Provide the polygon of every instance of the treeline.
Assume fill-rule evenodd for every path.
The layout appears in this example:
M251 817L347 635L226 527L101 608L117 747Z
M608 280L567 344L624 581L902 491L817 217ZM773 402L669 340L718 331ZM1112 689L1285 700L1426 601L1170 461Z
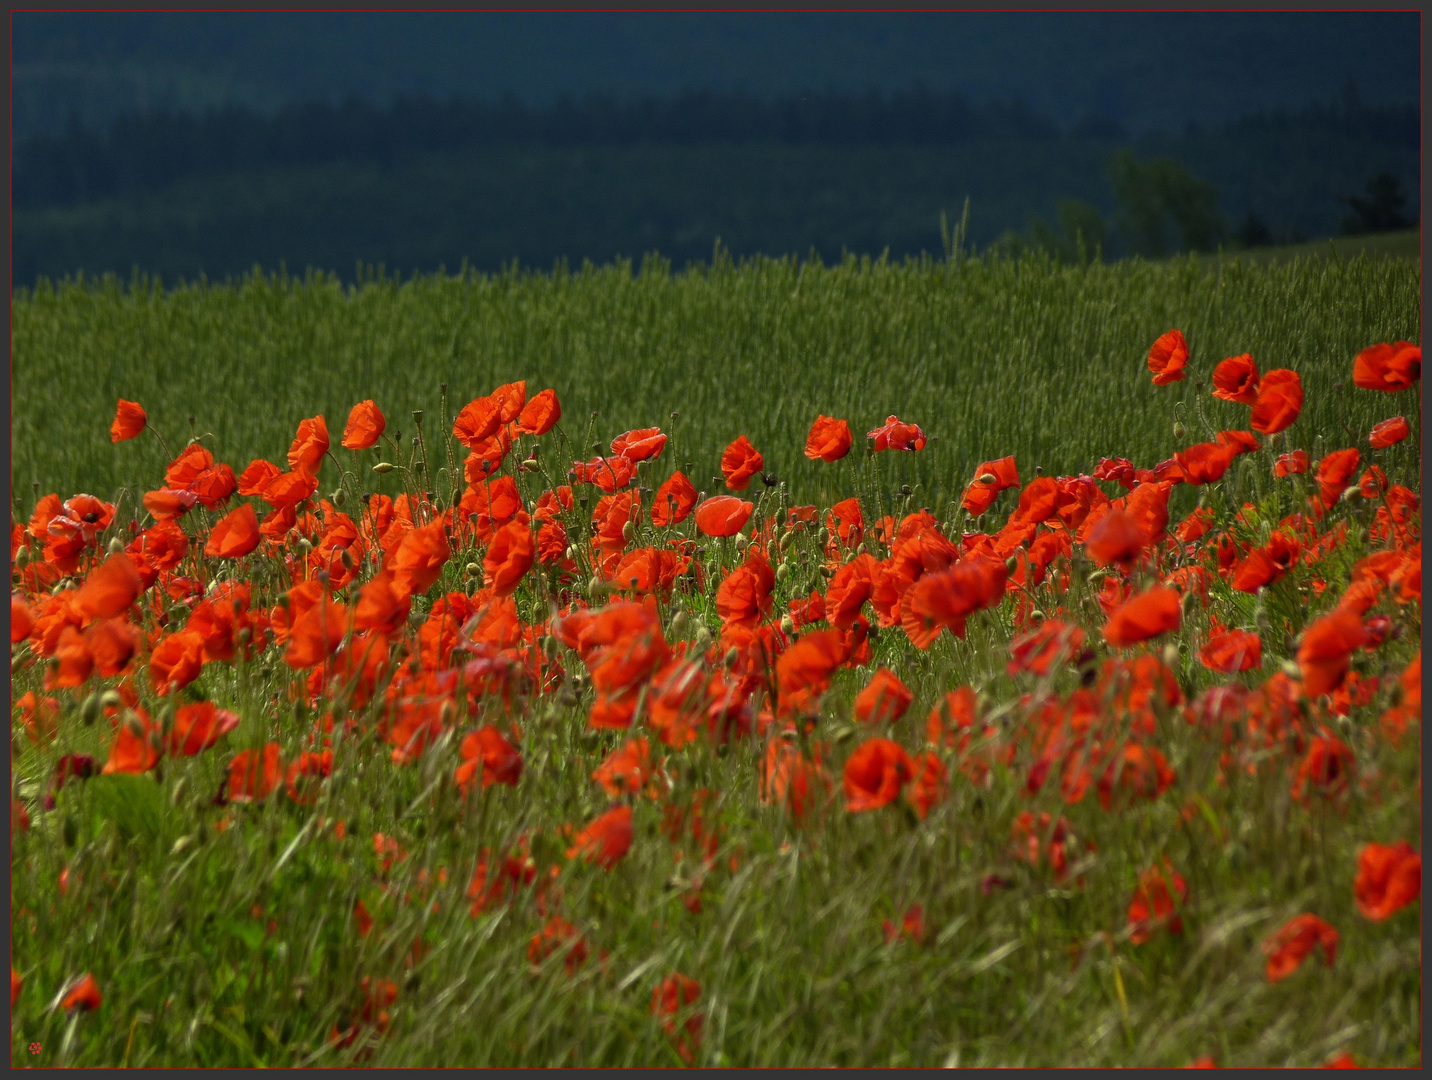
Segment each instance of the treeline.
M375 164L385 168L423 154L452 154L488 147L528 144L547 147L751 143L890 145L946 145L989 140L1048 141L1061 137L1059 126L1019 102L974 105L958 94L936 94L919 85L893 95L816 93L766 100L740 93L693 91L669 98L562 97L546 108L527 105L510 96L497 101L404 97L385 107L354 97L340 103L308 102L287 106L271 116L233 105L199 114L168 112L124 115L105 134L73 124L63 135L32 137L15 146L13 195L15 208L62 206L157 189L184 177L347 162ZM1092 133L1107 132L1108 125L1085 125Z

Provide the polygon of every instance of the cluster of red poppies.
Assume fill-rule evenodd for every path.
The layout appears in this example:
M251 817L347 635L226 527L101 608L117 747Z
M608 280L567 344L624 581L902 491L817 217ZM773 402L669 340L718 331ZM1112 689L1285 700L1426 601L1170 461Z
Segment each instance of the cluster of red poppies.
M1104 457L1090 475L1021 478L1013 456L980 463L958 501L968 532L922 508L869 520L857 496L827 508L794 504L745 434L724 449L719 468L730 494L706 495L678 468L653 490L648 481L669 440L657 427L628 431L554 478L547 465L561 412L556 393L513 382L469 403L451 420L464 486L446 496L426 490L427 464L452 448L416 438L413 458L368 466L409 478L403 494L359 496L352 483L364 450L402 452L374 401L354 405L340 440L354 464L337 461L323 416L301 421L283 467L257 459L237 473L197 440L183 448L129 520L92 495L40 498L28 522L12 522L12 673L40 664L44 682L18 700L19 722L37 745L53 740L62 694L74 694L87 721L107 717L113 731L101 773L137 773L214 747L241 722L234 712L179 696L210 665L287 666L293 693L319 718L303 749L287 760L278 741L235 753L217 802L314 801L335 766L334 733L371 729L400 768L460 730L453 780L462 793L521 782L522 720L539 697L585 706L591 729L634 732L592 775L617 805L579 830L569 826L567 857L612 870L634 842L632 800L666 800L672 843L694 842L693 904L722 844L696 797L680 804L653 748L760 739L759 795L803 827L833 805L835 766L848 813L872 812L902 802L919 821L950 796L949 765L975 786L1010 772L1030 797L1053 785L1071 806L1093 791L1105 811L1159 798L1178 781L1155 736L1174 715L1219 744L1225 773L1255 773L1285 759L1297 800L1338 799L1357 767L1334 719L1382 698L1380 732L1394 742L1420 720L1420 650L1398 675L1368 675L1366 658L1421 619L1420 498L1353 447L1328 452L1314 467L1315 490L1275 523L1260 506L1200 507L1171 522L1169 500L1176 485L1216 486L1245 454L1287 486L1311 468L1306 452L1281 445L1304 403L1300 375L1286 368L1261 373L1249 355L1224 359L1211 372L1214 398L1249 406L1248 429L1230 428L1150 468ZM1017 690L999 708L969 685L942 692L927 717L927 746L913 754L890 734L914 702L921 655L947 636L961 640L980 611L984 628L1013 624L1006 669ZM1355 890L1363 914L1383 919L1420 895L1420 858L1404 843L1363 849ZM851 718L871 732L839 765L821 732L833 681L842 669L866 671L885 633L908 641L904 677L884 664L863 679ZM1178 930L1188 886L1167 859L1145 870L1127 912L1129 941ZM1075 854L1090 851L1061 816L1021 814L1011 846L1017 858L1067 877ZM1267 597L1287 577L1316 616L1301 631L1294 660L1263 678ZM1420 347L1403 342L1369 348L1354 360L1354 385L1395 394L1420 384ZM676 973L656 988L651 1007L688 1061L700 1040L697 982ZM468 893L475 913L541 878L529 854L483 855ZM1270 939L1269 979L1284 978L1317 944L1332 964L1338 931L1308 913ZM535 964L558 952L569 969L586 962L587 944L541 885L546 923L529 950ZM1171 635L1198 611L1200 665L1226 678L1186 700ZM1182 334L1171 330L1152 345L1147 364L1159 386L1184 379L1190 352ZM804 456L832 464L855 445L847 420L817 416ZM867 452L919 452L928 440L919 427L892 417L867 435ZM149 427L139 404L121 400L110 435L118 443ZM384 1028L392 996L383 984L367 996L353 1023ZM1411 425L1397 416L1375 426L1366 442L1374 454L1408 437ZM1221 600L1235 591L1258 597L1258 622ZM1018 492L1002 525L985 525L1005 489ZM329 496L317 494L325 460L344 476ZM55 785L95 771L64 758ZM1352 538L1372 550L1344 573ZM918 940L917 913L890 933ZM499 702L505 721L468 727ZM1102 650L1087 623L1100 611ZM719 627L691 616L712 609Z

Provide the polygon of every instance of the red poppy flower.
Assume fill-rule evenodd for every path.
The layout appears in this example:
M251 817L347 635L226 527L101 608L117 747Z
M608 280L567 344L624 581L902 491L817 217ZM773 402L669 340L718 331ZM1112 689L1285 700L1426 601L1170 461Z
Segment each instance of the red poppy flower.
M161 755L159 747L159 729L141 709L128 714L117 730L102 774L143 774L158 765Z
M940 757L932 751L925 751L912 761L912 780L906 793L907 799L920 820L925 820L931 808L943 801L948 793L948 777L946 768Z
M165 468L165 485L172 489L186 489L197 476L215 463L212 453L200 443L195 442L190 444Z
M133 439L142 433L147 423L147 416L144 409L139 404L120 398L118 402L116 413L110 429L112 443Z
M542 391L529 400L523 408L516 422L517 433L539 436L544 435L554 427L561 417L561 408L554 390L549 388Z
M1302 671L1304 693L1311 698L1331 691L1341 684L1349 665L1351 653L1365 644L1366 636L1360 617L1353 613L1336 611L1313 621L1304 632L1297 656L1297 661Z
M1305 913L1293 918L1262 943L1262 950L1267 956L1266 975L1270 983L1281 981L1297 969L1316 946L1321 948L1326 965L1330 968L1334 964L1340 937L1337 929L1316 915Z
M127 611L144 589L138 569L128 555L117 552L91 572L71 601L75 609L90 618L107 619L116 617Z
M1353 447L1332 452L1320 461L1315 476L1319 486L1319 497L1324 508L1330 508L1350 483L1360 461L1360 452Z
M900 421L896 416L890 415L884 425L868 433L866 437L874 440L873 450L877 451L892 450L917 451L923 449L927 441L925 434L917 425Z
M1357 875L1354 884L1354 893L1359 911L1368 919L1381 922L1419 898L1421 885L1421 859L1408 842L1402 839L1394 845L1369 843L1359 851Z
M856 697L854 704L855 717L863 724L895 723L906 712L913 700L913 693L889 668L881 667Z
M1152 800L1164 793L1176 780L1176 773L1168 764L1163 754L1156 748L1131 744L1124 747L1110 762L1099 780L1098 794L1101 807L1107 811L1111 809L1116 792L1131 800L1145 799Z
M1224 400L1252 405L1257 397L1259 376L1256 364L1249 353L1222 360L1214 369L1211 378L1214 396Z
M271 483L283 472L278 466L263 459L254 459L237 478L237 490L240 495L248 497L256 496L262 497Z
M657 426L625 432L611 441L611 453L625 458L632 463L658 458L668 440L667 435L661 432Z
M1139 557L1146 543L1145 531L1141 523L1130 513L1116 508L1107 511L1091 528L1085 541L1085 549L1095 563L1101 566L1117 564L1128 567Z
M601 786L608 796L615 799L625 795L639 795L643 793L655 797L660 791L654 780L659 776L659 769L652 764L649 740L644 736L630 741L620 748L612 752L592 774L592 778Z
M1184 368L1189 356L1189 350L1186 342L1180 331L1174 329L1163 334L1151 346L1147 360L1155 385L1166 385L1183 379L1187 376Z
M1131 944L1140 945L1149 941L1157 928L1162 925L1172 934L1182 934L1181 917L1176 910L1187 900L1188 889L1185 881L1165 858L1162 866L1151 867L1141 874L1138 887L1128 909L1127 918L1132 931L1130 938Z
M654 989L651 1004L651 1013L660 1020L662 1026L674 1043L679 1056L688 1064L692 1063L702 1038L703 1018L700 1014L691 1015L679 1030L676 1023L680 1014L691 1009L701 996L700 982L675 972L666 978Z
M514 787L518 784L523 768L523 762L519 750L494 726L484 726L464 737L459 749L463 763L456 768L455 781L461 792L467 794L475 777L481 772L481 787L485 790L496 783Z
M1181 597L1176 590L1163 586L1155 586L1130 600L1110 613L1103 632L1106 642L1117 647L1127 647L1176 629L1181 625Z
M887 944L893 944L903 936L916 944L923 940L925 932L922 905L916 904L908 908L898 924L888 920L883 920L882 928Z
M1370 432L1369 439L1372 449L1383 449L1402 441L1410 436L1410 427L1405 418L1398 416L1383 421L1375 425Z
M713 496L696 507L695 517L697 528L705 535L716 537L726 537L733 536L742 529L749 519L754 507L753 503L740 500L733 496Z
M1323 1068L1339 1069L1358 1068L1357 1062L1349 1052L1343 1052L1324 1063Z
M1277 458L1273 469L1274 478L1282 478L1295 474L1303 474L1307 472L1309 465L1308 453L1303 450L1296 450L1281 455Z
M973 516L979 517L991 506L1000 492L1011 487L1018 487L1020 483L1014 456L985 462L976 468L973 480L964 493L962 504L965 510Z
M1057 666L1066 662L1083 647L1085 636L1083 628L1055 619L1047 619L1037 629L1015 637L1009 647L1011 657L1007 666L1008 674L1013 675L1023 671L1045 676Z
M390 635L400 632L408 617L411 603L410 595L398 585L392 572L384 569L375 575L361 588L355 614L355 628L374 630Z
M625 856L629 849L633 838L632 821L632 808L628 806L619 806L605 813L594 820L575 837L574 845L566 851L568 859L580 857L609 871Z
M99 1008L102 1003L102 995L97 981L91 973L85 973L64 996L61 1004L66 1011L92 1011Z
M216 708L210 701L181 706L176 712L173 725L165 741L165 751L172 756L193 756L215 745L221 737L237 728L241 719L236 713Z
M358 450L370 448L376 445L386 429L386 421L383 414L372 399L368 399L354 406L350 412L341 440L341 445L348 450Z
M684 521L696 506L698 492L685 475L679 469L658 488L653 499L651 517L653 524L659 527L664 527Z
M490 396L498 405L500 423L507 424L516 421L525 405L527 400L525 380L520 380L497 387Z
M585 940L576 927L560 915L552 915L540 932L531 938L527 952L528 961L534 967L538 967L550 956L560 950L563 956L564 971L570 976L580 969L588 957L588 947Z
M783 806L797 825L801 824L807 812L814 806L822 788L827 796L830 790L830 780L824 769L816 762L811 761L785 739L775 739L768 743L761 779L762 801Z
M285 790L290 800L299 805L308 805L316 796L316 789L323 779L327 778L331 773L333 755L331 749L318 752L302 752L288 767L285 773Z
M1276 434L1288 428L1298 419L1303 403L1303 390L1300 377L1296 372L1285 369L1275 369L1264 375L1251 411L1250 425L1254 430L1266 435Z
M197 677L203 665L203 639L195 632L186 630L166 636L154 649L150 657L149 670L151 682L156 693L163 695L187 685Z
M721 470L727 485L732 491L744 491L748 486L751 478L764 469L764 459L744 434L728 445L723 453L721 463Z
M281 778L280 759L280 745L276 742L269 742L260 750L246 750L239 753L230 761L225 792L227 801L240 803L259 802L267 799L278 786Z
M848 758L844 771L844 789L850 813L879 809L895 801L914 774L913 763L904 749L895 741L877 737L866 741Z
M632 461L620 455L614 455L603 458L595 458L589 462L574 462L571 471L574 483L593 483L609 495L628 486L637 476L636 469Z
M502 425L502 404L492 396L475 399L463 408L454 419L453 436L471 451L494 435Z
M233 510L214 525L205 546L205 553L211 557L220 558L239 558L252 552L257 548L262 538L258 521L252 505L245 503Z
M1175 455L1174 459L1180 468L1184 482L1195 486L1215 482L1223 477L1236 455L1236 448L1224 442L1208 442L1194 445Z
M1354 384L1359 388L1395 392L1410 388L1420 377L1420 346L1402 341L1393 344L1380 344L1372 346L1358 354L1354 362L1353 373Z
M287 456L291 470L303 469L311 472L316 472L324 456L328 452L330 441L325 419L321 415L300 421L296 436L291 445Z
M439 520L429 525L412 529L404 535L385 568L392 570L396 587L406 595L423 594L440 578L444 566L451 554L451 550L443 523Z
M847 421L819 414L809 430L804 450L805 456L811 460L821 460L828 463L836 461L846 456L852 446L852 434Z
M530 528L525 522L513 521L502 527L490 543L483 561L484 577L484 587L492 590L496 597L512 596L534 561L534 542Z
M1234 629L1213 634L1199 653L1201 663L1211 670L1227 673L1246 671L1262 665L1261 639L1257 633Z
M812 710L820 696L829 688L832 675L848 657L848 651L842 634L834 629L808 633L783 652L776 662L776 678L780 715L785 716Z
M1311 789L1325 797L1332 797L1340 794L1347 789L1354 756L1350 747L1335 737L1325 732L1311 740L1307 754L1301 762L1294 779L1292 792L1294 800L1303 801Z
M277 509L293 508L308 498L317 490L318 482L316 476L303 467L286 473L281 473L272 480L264 490L262 498Z

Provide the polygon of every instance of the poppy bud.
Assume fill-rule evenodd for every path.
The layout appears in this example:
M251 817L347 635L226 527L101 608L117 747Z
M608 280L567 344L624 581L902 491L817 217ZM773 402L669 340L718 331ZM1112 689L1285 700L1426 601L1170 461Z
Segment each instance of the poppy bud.
M416 424L421 425L424 414L422 410L413 410L411 414L415 423Z
M97 720L102 713L102 696L98 693L92 693L84 701L80 709L81 719L85 726L90 726Z
M1006 559L1005 564L1008 571L1012 573L1016 568L1018 561L1016 555L1011 555Z
M143 724L137 713L127 708L122 715L122 724L134 737L142 739L145 734Z
M1290 659L1285 659L1281 664L1281 668L1284 674L1297 679L1301 674L1301 670L1296 662Z
M117 555L124 551L124 543L117 537L113 537L107 546L108 553Z
M334 491L330 496L330 500L336 508L341 508L346 500L344 491L341 488Z
M1043 622L1046 617L1044 612L1039 609L1033 609L1030 614L1031 621L1038 623Z
M670 627L673 634L680 634L685 627L687 621L687 617L685 611L677 611L673 616L671 620Z
M472 578L480 576L483 572L482 568L479 564L473 563L467 563L464 568L464 572L467 577Z
M381 474L385 474L391 471L394 467L393 463L385 462L380 462L372 467L373 472Z
M1361 495L1360 487L1355 485L1347 488L1340 497L1340 501L1345 503L1350 502Z
M123 704L123 699L117 691L112 689L105 691L101 696L100 701L102 708L116 708Z
M313 549L313 544L306 538L300 538L296 545L305 555L309 554Z
M997 477L992 473L984 473L977 478L978 482L987 486L995 484L997 481Z
M622 531L623 541L629 543L635 534L635 523L629 520L623 526Z
M775 514L775 519L778 526L785 526L787 519L787 510L783 507L779 507Z
M15 562L17 568L22 568L28 563L30 555L29 549L27 545L22 545L19 549L16 555Z
M788 563L783 563L776 569L776 581L781 582L787 581L790 572Z
M782 617L780 624L781 630L788 635L793 634L795 630L794 620L790 614L787 614Z
M182 806L183 800L187 792L188 783L186 777L181 777L176 783L172 793L172 803L176 808Z
M694 640L694 643L698 651L703 651L710 646L712 638L710 631L706 626L703 625L698 627Z
M236 642L242 647L246 647L252 639L252 632L250 628L246 626L239 629L235 637Z
M572 546L568 546L565 550L564 557L569 560L573 559L575 556L575 548Z
M818 543L823 547L827 545L829 541L829 532L827 528L822 527L817 535Z
M1180 421L1175 421L1173 428L1173 434L1175 439L1181 440L1186 436L1187 432L1186 426Z
M728 668L734 667L739 657L739 653L736 647L732 646L727 651L724 656L723 661L724 666Z
M1164 646L1162 653L1162 659L1165 667L1172 668L1178 664L1180 659L1180 651L1179 646L1175 643L1171 642Z
M819 571L821 575L828 578L833 576L835 572L832 568L826 565L822 565Z

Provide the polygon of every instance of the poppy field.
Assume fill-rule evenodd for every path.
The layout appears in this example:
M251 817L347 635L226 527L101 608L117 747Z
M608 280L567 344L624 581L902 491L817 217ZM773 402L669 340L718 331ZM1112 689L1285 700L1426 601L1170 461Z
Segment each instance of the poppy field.
M1411 260L1062 266L1038 259L716 262L680 275L661 265L372 282L348 291L321 276L163 289L149 283L45 286L13 301L11 954L12 1065L1409 1066L1420 1064L1420 284Z

